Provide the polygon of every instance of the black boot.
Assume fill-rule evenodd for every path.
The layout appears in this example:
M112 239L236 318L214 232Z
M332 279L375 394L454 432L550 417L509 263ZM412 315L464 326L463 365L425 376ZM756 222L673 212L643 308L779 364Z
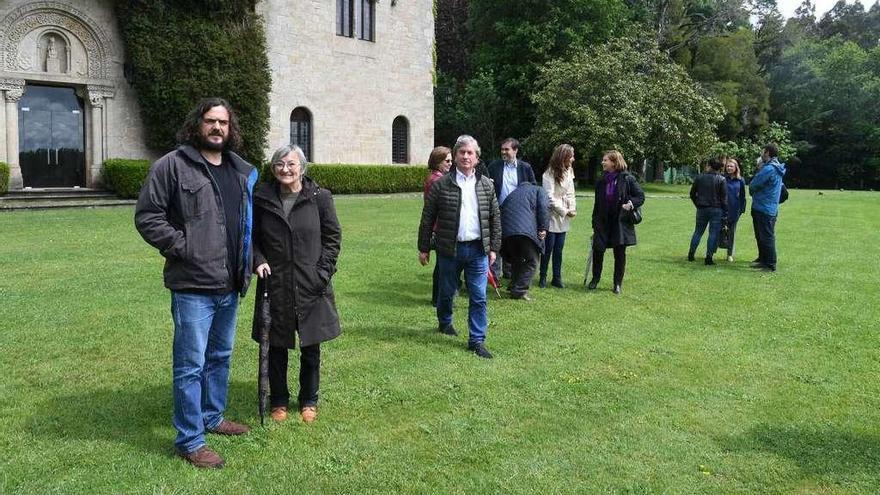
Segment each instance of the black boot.
M593 279L588 283L587 288L589 290L595 290L597 287L599 280L597 279Z
M687 260L690 262L694 261L695 260L695 256L694 252L689 252L687 256Z
M620 295L621 293L621 285L619 284L615 284L613 287L612 292L616 295Z
M711 255L707 255L705 259L705 265L715 265L715 263L712 256Z
M546 275L541 275L539 279L539 284L538 284L540 288L546 288L547 284Z

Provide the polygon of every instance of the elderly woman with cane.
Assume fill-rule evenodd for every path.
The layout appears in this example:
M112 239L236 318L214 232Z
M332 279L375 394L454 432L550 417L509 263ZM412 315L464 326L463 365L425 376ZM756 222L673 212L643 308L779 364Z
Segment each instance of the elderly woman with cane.
M302 150L296 145L284 145L274 153L270 165L273 176L270 182L259 184L254 193L254 225L253 240L255 272L264 284L268 284L271 319L268 360L271 416L276 421L286 420L290 397L287 383L288 349L295 348L298 337L300 349L300 364L298 405L303 422L310 423L317 419L317 412L320 366L320 343L336 338L341 333L331 280L334 273L341 243L341 231L331 193L306 176L307 162ZM260 341L255 327L254 340Z

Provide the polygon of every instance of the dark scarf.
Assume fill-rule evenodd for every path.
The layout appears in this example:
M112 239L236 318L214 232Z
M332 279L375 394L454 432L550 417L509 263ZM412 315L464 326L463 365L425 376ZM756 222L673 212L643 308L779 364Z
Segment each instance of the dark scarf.
M605 198L607 203L611 206L615 205L617 201L617 179L619 175L619 172L606 172L605 175L606 184L605 189Z

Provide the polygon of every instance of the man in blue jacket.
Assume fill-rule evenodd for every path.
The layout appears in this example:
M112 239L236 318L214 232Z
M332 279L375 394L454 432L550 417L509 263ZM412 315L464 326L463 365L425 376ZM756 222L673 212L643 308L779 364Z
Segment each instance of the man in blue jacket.
M783 185L783 177L786 172L785 164L778 162L778 147L774 142L763 147L762 158L764 164L752 179L749 186L749 192L752 197L752 207L751 211L754 229L758 247L758 259L751 266L772 272L776 271L777 259L775 240L775 225L777 219L780 195Z
M140 194L135 211L135 225L141 236L165 258L164 281L171 294L171 309L174 331L172 348L173 424L177 431L175 446L178 455L198 468L221 468L225 461L206 445L205 434L240 435L249 432L249 427L224 418L239 299L246 292L251 276L252 191L257 178L257 170L231 150L240 147L241 137L235 114L224 99L206 98L191 112L177 136L180 147L155 161Z
M512 298L530 301L528 293L529 286L537 268L540 255L544 250L544 241L549 225L549 199L544 189L526 181L507 196L501 212L502 245L501 253L511 265L511 278L508 289Z

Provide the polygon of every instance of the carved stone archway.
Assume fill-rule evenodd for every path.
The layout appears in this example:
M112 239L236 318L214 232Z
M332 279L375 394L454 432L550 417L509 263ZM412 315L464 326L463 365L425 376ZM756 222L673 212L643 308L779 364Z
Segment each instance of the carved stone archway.
M100 180L100 169L105 157L107 126L107 105L115 93L115 83L112 71L113 45L105 30L87 14L65 3L58 1L39 1L26 4L12 11L0 21L0 128L0 160L9 163L11 169L10 188L22 188L22 180L18 154L18 103L28 83L74 86L87 103L86 130L86 150L87 186L96 186ZM52 48L40 44L55 37Z

